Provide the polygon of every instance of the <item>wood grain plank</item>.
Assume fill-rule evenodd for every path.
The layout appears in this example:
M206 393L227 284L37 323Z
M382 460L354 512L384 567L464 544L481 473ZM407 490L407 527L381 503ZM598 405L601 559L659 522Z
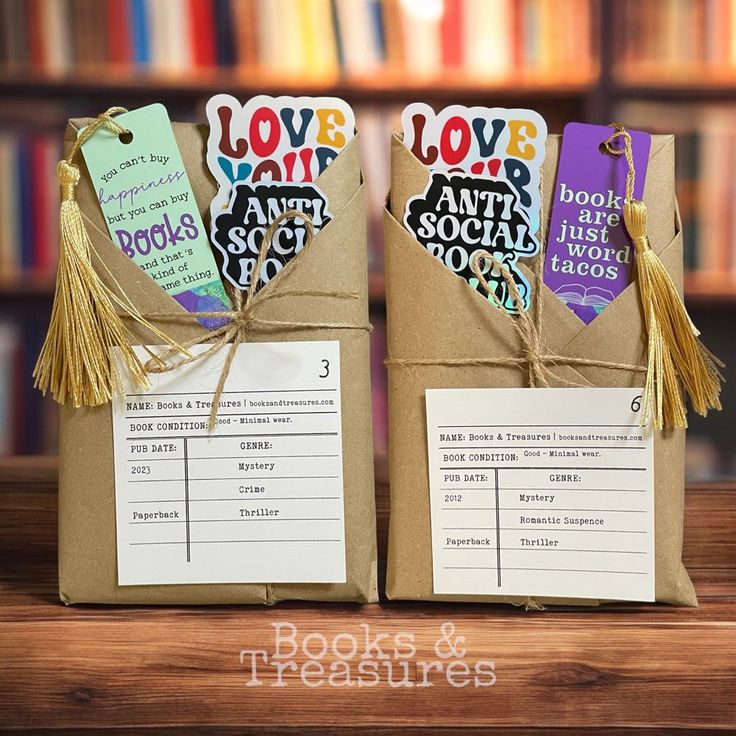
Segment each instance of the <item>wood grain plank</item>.
M45 487L56 486L58 479L58 458L54 456L15 456L17 457L0 458L0 489L13 488L24 486Z
M706 732L709 736L725 736L734 733L729 729L697 729L651 728L644 726L590 728L586 727L548 728L503 728L502 732L494 726L486 727L415 727L402 725L400 731L393 727L368 727L341 725L334 727L305 728L260 726L208 727L204 730L200 727L147 727L144 733L148 736L233 736L293 736L297 731L300 736L344 736L348 734L371 736L396 736L398 732L403 736L487 736L491 733L507 736L600 736L627 736L633 732L644 736L701 736ZM141 736L141 730L128 728L114 729L84 728L83 736ZM33 729L34 736L80 736L79 729ZM11 733L28 732L15 730Z
M550 622L544 617L515 617L482 613L467 617L454 631L463 637L464 661L471 667L479 660L493 660L498 681L492 688L451 687L443 674L433 673L430 687L418 687L417 662L441 662L434 645L441 637L442 618L431 611L414 622L398 620L373 606L355 610L351 616L339 611L303 609L242 611L240 618L213 622L205 615L198 618L130 616L123 620L63 624L32 621L3 624L3 673L0 677L0 722L17 729L52 721L58 727L172 725L283 725L284 710L276 705L288 699L288 720L294 726L337 725L349 713L352 722L383 727L408 723L421 726L524 725L631 726L736 727L736 622L657 626L621 617L617 622L575 619ZM382 662L383 680L376 687L307 687L290 671L279 688L273 669L261 665L260 686L246 687L251 670L239 660L241 650L263 649L273 656L273 625L288 621L304 634L318 632L330 639L342 632L362 636L361 623L388 635L388 653L395 636L403 631L413 632L416 651L406 661L390 660L397 688L387 685L388 665ZM331 651L318 664L327 669L339 660ZM299 668L307 661L301 648L291 661ZM311 670L311 683L320 678ZM343 639L341 651L351 648Z
M624 604L594 609L530 613L509 607L385 602L378 606L281 604L274 608L220 607L65 607L58 602L56 587L56 461L24 459L0 466L0 731L39 733L142 733L285 734L395 733L399 725L406 734L479 734L494 726L506 734L622 734L645 730L647 734L732 732L736 727L736 562L736 494L733 486L711 485L688 491L685 558L703 603L698 610ZM293 671L284 673L285 687L279 687L272 666L261 670L262 686L248 687L249 669L240 660L241 649L264 649L269 659L274 652L274 623L291 622L302 635L317 634L332 639L340 632L365 637L363 626L392 640L399 632L411 632L416 650L408 660L409 687L390 687L385 671L378 686L308 688ZM452 687L444 674L432 669L428 687L421 687L421 661L446 663L433 648L448 622L463 639L465 663L493 660L498 681L490 688ZM385 535L388 492L384 465L377 465L380 535ZM337 654L328 652L321 665L339 667ZM298 669L308 660L301 650L291 660ZM392 660L396 682L402 680L401 660Z
M688 488L686 493L684 539L684 561L689 570L691 567L736 568L736 488L736 484L709 484Z

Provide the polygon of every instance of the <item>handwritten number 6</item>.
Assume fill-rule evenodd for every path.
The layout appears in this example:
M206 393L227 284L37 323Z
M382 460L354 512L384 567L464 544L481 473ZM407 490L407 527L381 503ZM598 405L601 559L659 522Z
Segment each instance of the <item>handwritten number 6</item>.
M632 400L631 407L632 412L636 413L636 412L640 411L641 406L640 402L641 402L642 395L638 395L640 396L637 396Z
M321 361L323 367L324 373L318 374L318 378L319 378L323 379L328 377L330 373L330 369L329 362L326 358Z

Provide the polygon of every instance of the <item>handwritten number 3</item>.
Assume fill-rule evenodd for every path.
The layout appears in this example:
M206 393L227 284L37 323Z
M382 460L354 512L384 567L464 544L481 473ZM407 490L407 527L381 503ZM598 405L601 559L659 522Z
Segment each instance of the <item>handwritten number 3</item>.
M326 358L321 361L323 368L324 373L318 374L318 378L324 379L328 377L330 373L329 361Z

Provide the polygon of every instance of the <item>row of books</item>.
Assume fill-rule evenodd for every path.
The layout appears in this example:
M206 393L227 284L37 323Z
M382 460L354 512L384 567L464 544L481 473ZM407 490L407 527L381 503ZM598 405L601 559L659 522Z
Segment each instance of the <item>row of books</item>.
M736 275L736 180L732 173L736 168L736 105L697 105L638 102L621 103L616 114L630 126L655 132L676 134L678 197L684 225L685 263L688 270L712 276ZM6 130L0 133L0 289L25 274L50 280L55 271L58 249L58 183L54 168L61 156L61 132L37 133ZM383 264L381 210L390 185L389 146L391 132L399 127L399 107L358 107L356 117L360 133L369 212L369 262L371 270L381 273Z
M55 454L58 450L58 409L50 398L43 399L33 387L30 373L37 354L40 333L37 327L31 330L31 334L23 338L20 325L0 323L0 457L15 454ZM374 451L378 454L386 454L388 447L387 375L383 360L386 352L386 320L374 315L372 319L374 329L371 334L371 379ZM704 481L716 479L725 473L731 475L736 471L731 460L724 462L715 441L695 430L689 433L686 460L686 474L690 481Z
M58 447L58 408L50 397L44 397L34 388L32 374L48 321L48 304L36 314L26 319L0 321L0 457L17 454L48 454L56 452ZM371 338L371 377L374 445L377 452L385 452L388 444L387 427L387 382L384 361L386 346L386 333L385 322L379 315L372 319L374 327Z
M563 70L591 69L598 0L11 0L0 0L0 67L10 71L30 70L61 76L84 70L98 72L105 65L120 72L135 69L166 75L216 67L236 67L268 77L298 74L300 79L329 80L344 75L365 75L384 68L436 75L447 69L464 69L476 77L506 77L517 72L547 73L557 78Z
M61 136L57 133L33 133L5 131L0 133L0 282L5 283L23 274L50 278L55 272L58 249L58 179L54 170L61 156Z
M44 398L33 386L32 373L48 321L47 306L20 319L0 321L0 455L25 454L47 454L56 452L58 447L58 408L50 398Z
M697 105L642 102L628 102L619 106L616 119L626 120L629 127L646 129L656 133L675 133L677 195L682 219L686 270L711 278L736 277L736 180L733 175L736 165L736 105Z
M58 449L58 407L51 397L44 397L34 388L32 374L48 320L48 314L36 314L33 319L8 321L0 321L0 457L21 454L55 454ZM371 334L371 378L374 446L377 453L385 453L388 445L387 391L386 369L384 363L386 347L386 329L384 320L378 316L373 318L373 330Z
M19 371L17 356L17 351L19 343L17 325L13 323L0 323L0 456L9 455L17 450L15 434L16 416L17 411L14 398L18 394L15 390Z
M635 75L641 70L679 78L682 71L687 72L691 77L705 69L721 74L736 73L736 0L618 0L616 10L621 14L615 25L617 30L615 60L623 72Z
M0 290L22 276L30 276L49 281L55 272L58 255L58 218L59 188L55 168L62 155L63 112L57 110L58 122L47 131L29 133L16 128L0 129ZM380 213L389 187L389 145L391 133L400 125L400 109L389 107L361 107L356 110L357 125L360 136L369 207L372 213ZM373 245L370 254L371 270L382 270L381 221L377 215L371 219L370 241Z

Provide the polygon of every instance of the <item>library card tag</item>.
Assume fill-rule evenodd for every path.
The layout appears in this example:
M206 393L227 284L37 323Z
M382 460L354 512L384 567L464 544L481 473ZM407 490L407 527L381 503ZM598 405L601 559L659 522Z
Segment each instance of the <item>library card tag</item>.
M467 594L517 596L543 596L642 601L654 601L654 514L652 430L639 426L641 389L605 388L545 389L432 389L426 391L434 592L440 594Z
M115 117L115 121L132 134L132 139L120 137L106 128L100 128L82 145L82 152L112 241L162 288L190 312L215 312L229 310L229 300L224 289L165 106L157 103ZM221 325L223 320L200 318L208 329Z
M161 374L151 374L151 389L142 393L125 378L126 396L113 399L113 421L119 585L222 583L338 583L346 581L342 455L339 342L335 341L252 343L239 345L223 392L215 430L210 434L207 428L213 393L228 351L223 349L192 364ZM198 344L190 349L199 354L211 346ZM148 358L141 346L136 348L142 360ZM120 355L114 356L122 372Z
M548 243L544 267L544 283L587 325L629 285L634 251L623 224L623 211L628 165L624 155L615 156L601 151L599 147L614 131L612 127L569 122L564 129L552 205ZM652 136L642 131L628 131L631 136L633 161L636 174L634 181L634 198L642 199Z

